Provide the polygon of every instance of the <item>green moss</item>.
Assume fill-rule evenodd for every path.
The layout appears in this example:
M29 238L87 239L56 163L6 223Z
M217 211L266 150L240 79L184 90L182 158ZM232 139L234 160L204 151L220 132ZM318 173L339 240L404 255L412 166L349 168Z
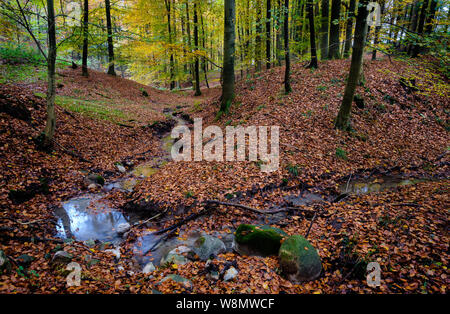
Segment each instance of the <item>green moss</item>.
M239 226L235 233L235 238L237 243L246 247L250 252L254 253L258 253L264 255L273 255L277 254L281 244L282 239L286 236L286 233L280 229L267 226L259 226L243 224Z
M286 239L280 247L279 254L280 265L284 273L288 275L289 279L296 281L312 280L319 276L321 269L321 261L316 249L303 237L299 235L295 235Z

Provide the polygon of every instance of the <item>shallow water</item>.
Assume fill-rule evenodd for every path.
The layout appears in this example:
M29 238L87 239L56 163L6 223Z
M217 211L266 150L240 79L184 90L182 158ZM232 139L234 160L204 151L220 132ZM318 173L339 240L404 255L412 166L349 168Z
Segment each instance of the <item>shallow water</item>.
M80 241L91 240L107 241L116 243L120 243L120 238L115 230L119 224L127 222L131 224L139 221L138 217L130 217L126 216L120 210L109 207L98 200L105 197L107 193L115 189L125 192L132 192L135 186L140 182L141 178L149 177L153 175L171 159L171 148L174 140L169 132L161 139L161 146L165 156L154 158L148 162L137 166L122 178L114 182L108 183L104 186L101 193L97 194L86 194L75 197L63 203L55 212L58 219L56 230L59 237L64 238L73 238ZM179 117L170 114L171 110L168 110L169 114L177 121L178 125L187 123ZM148 236L144 240L146 246L152 247L152 236Z
M138 238L135 243L133 249L133 254L140 265L144 265L151 261L155 266L159 265L162 258L175 248L179 246L192 246L195 241L201 234L201 233L195 231L187 235L181 235L162 241L150 252L150 251L155 245L159 240L161 236L154 235L151 231Z
M365 179L350 181L347 186L347 183L340 185L339 190L343 193L347 193L359 195L364 195L364 194L380 192L398 187L409 185L413 185L427 180L423 179L404 178L396 176L384 176L374 179Z
M324 201L324 199L320 194L316 194L308 192L303 192L297 195L291 195L284 197L285 200L295 206L309 205L310 204L316 202L320 202Z
M62 238L74 237L76 239L81 241L92 240L106 241L116 243L120 242L120 238L116 231L117 226L122 223L133 223L132 219L124 216L122 212L112 209L105 204L97 201L101 198L101 195L88 194L82 197L72 199L66 202L62 203L62 207L56 210L55 214L58 218L57 225L57 235Z

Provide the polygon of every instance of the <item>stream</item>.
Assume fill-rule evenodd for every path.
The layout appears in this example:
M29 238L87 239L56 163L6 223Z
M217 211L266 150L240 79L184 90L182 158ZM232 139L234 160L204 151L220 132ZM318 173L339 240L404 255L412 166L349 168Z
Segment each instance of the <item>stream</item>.
M57 220L56 233L61 239L72 238L81 241L91 241L110 242L117 248L123 240L118 231L124 224L134 225L140 222L143 218L122 211L111 207L101 199L114 190L119 190L130 193L139 181L156 173L160 167L171 160L171 149L173 142L170 131L161 138L161 147L164 152L163 157L155 157L151 161L138 165L119 180L105 184L100 193L85 193L72 198L62 203L55 213ZM190 247L199 236L200 232L193 232L164 240L150 232L145 233L136 240L133 250L134 259L141 265L151 262L158 266L162 258L175 247L182 246ZM415 184L425 181L420 179L407 179L397 176L386 176L364 179L357 179L340 185L339 190L343 193L360 195L382 191L400 186ZM320 202L325 200L321 195L307 192L285 196L285 200L297 206ZM226 246L227 250L233 250L233 233L222 233L216 232L214 236L221 238ZM169 116L176 120L178 125L185 125L186 121L169 112ZM284 217L273 215L272 223ZM153 248L152 253L148 252Z
M173 142L170 131L162 136L161 141L161 148L164 153L162 157L156 157L149 161L139 165L114 182L106 183L99 193L85 193L74 197L62 203L55 211L55 215L57 219L56 232L57 236L62 239L73 238L79 241L92 241L109 242L117 248L123 240L118 231L121 225L127 224L132 225L139 223L143 218L133 214L125 213L119 209L113 208L101 200L109 193L114 190L119 190L125 192L132 192L134 188L141 180L154 174L171 159L171 150ZM141 265L148 262L149 257L144 256L147 252L155 243L159 241L159 237L150 233L137 239L134 251L134 255ZM153 258L159 259L168 252L168 248L177 243L170 243L170 240L160 244L153 253ZM176 115L173 115L171 110L166 110L167 115L176 121L177 125L185 125L186 121Z

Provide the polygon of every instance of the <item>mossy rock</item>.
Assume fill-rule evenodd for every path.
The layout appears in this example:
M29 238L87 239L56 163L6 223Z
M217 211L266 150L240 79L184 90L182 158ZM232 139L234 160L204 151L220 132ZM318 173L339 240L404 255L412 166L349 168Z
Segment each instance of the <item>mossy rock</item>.
M200 260L205 261L212 257L214 257L226 251L226 247L224 243L219 239L206 234L201 236L195 241L193 246L193 250L198 256Z
M266 256L275 255L279 252L282 239L288 235L283 230L267 226L262 226L243 224L238 227L235 233L236 250L241 254L248 255Z
M98 184L102 186L105 184L105 179L100 175L94 173L90 173L85 179L85 183L88 187L91 184Z
M282 244L279 251L279 260L281 269L284 275L286 275L289 280L296 283L313 280L320 276L322 268L321 261L316 249L303 237L299 235L295 235L286 239Z
M11 270L12 266L8 258L5 253L1 250L0 251L0 274L7 273L9 273Z

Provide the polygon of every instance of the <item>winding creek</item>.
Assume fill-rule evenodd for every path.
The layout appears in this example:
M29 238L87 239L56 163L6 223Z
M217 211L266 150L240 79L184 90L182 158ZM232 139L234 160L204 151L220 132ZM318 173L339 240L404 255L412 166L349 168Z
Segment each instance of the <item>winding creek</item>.
M165 156L155 158L149 162L137 166L118 180L114 182L107 183L99 193L85 193L72 198L62 203L55 213L57 220L56 233L61 239L72 238L81 241L91 241L111 242L116 248L120 246L123 240L119 229L124 225L133 225L139 223L142 218L123 212L119 209L112 208L100 200L116 189L132 193L134 187L139 181L156 173L158 169L171 159L170 153L173 141L170 132L162 136L161 145ZM141 265L145 265L151 261L155 265L159 265L162 259L173 249L180 246L190 247L201 234L195 231L189 234L181 234L177 237L162 240L160 237L148 232L137 238L133 250L134 259ZM393 176L385 176L383 177L353 180L341 185L339 188L342 193L356 194L358 195L382 191L400 186L415 184L426 180L410 179ZM324 201L321 195L307 192L289 196L285 199L295 205L307 205L313 202ZM233 251L233 233L212 234L222 239L226 246L227 251ZM186 124L185 120L169 112L170 116L179 124ZM152 250L151 254L147 253Z

